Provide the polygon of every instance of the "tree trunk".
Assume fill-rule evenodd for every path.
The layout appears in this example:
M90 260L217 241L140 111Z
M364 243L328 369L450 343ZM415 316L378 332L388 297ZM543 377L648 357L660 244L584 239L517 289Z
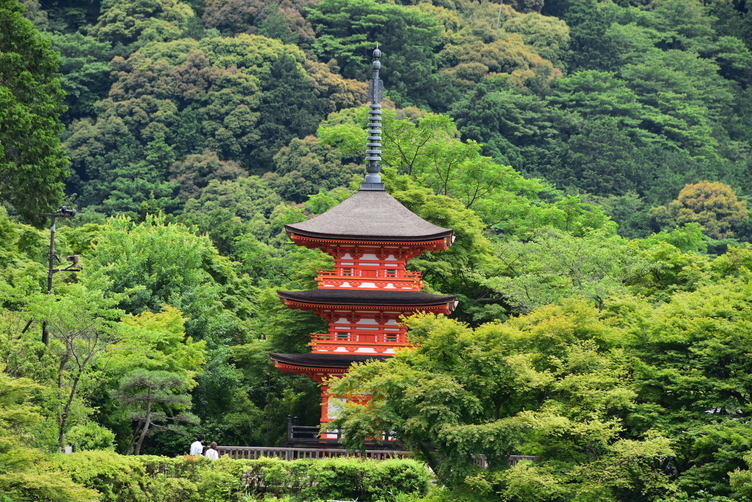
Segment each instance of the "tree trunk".
M143 442L150 426L151 402L151 387L148 390L148 395L146 413L144 426L137 444L135 454L140 456L140 450Z

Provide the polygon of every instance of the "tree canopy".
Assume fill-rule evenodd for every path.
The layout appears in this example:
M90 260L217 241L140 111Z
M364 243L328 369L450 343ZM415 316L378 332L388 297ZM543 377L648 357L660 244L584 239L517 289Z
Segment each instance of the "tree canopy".
M68 161L57 136L64 130L59 118L64 109L63 104L64 94L61 88L59 70L59 57L50 47L50 43L42 37L23 16L23 6L16 0L3 0L0 4L0 196L30 222L39 225L46 220L38 214L55 210L63 195L63 180Z

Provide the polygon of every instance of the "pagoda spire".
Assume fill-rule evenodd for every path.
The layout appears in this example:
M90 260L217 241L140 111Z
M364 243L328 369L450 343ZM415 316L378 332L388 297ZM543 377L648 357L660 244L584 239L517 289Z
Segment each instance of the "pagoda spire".
M373 70L373 77L369 82L369 96L371 103L369 107L368 140L366 152L367 172L365 179L361 184L360 190L384 190L384 183L382 182L379 174L381 170L380 162L381 160L381 111L382 107L379 103L383 96L383 83L379 77L379 71L381 67L380 59L382 54L377 45L373 53L374 60L372 64Z

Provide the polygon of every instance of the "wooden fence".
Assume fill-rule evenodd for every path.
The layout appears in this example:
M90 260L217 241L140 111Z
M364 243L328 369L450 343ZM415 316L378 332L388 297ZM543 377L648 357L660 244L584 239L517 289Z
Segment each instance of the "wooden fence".
M361 457L360 452L350 453L345 449L321 448L323 449L307 448L265 447L233 446L218 446L217 449L221 457L226 454L234 459L257 459L261 457L266 457L279 458L285 460L308 459L316 459L338 457ZM364 458L383 460L391 458L398 458L411 455L409 451L379 450L366 450Z

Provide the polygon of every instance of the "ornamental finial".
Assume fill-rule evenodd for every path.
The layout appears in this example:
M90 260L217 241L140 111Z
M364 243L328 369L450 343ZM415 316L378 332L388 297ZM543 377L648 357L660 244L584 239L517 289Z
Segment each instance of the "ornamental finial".
M381 106L379 103L383 97L383 83L379 77L379 71L381 67L380 59L382 54L377 45L373 53L373 77L369 82L369 98L371 102L369 106L368 140L366 154L367 168L366 166L367 173L364 182L361 183L360 190L384 190L384 185L379 175L381 168L379 163L381 160Z

